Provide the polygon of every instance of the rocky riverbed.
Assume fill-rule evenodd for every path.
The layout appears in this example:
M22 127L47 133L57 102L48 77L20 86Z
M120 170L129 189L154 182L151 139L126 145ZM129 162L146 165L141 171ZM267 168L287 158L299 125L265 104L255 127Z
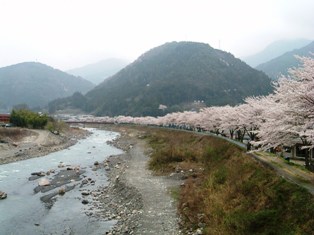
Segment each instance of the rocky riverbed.
M93 184L93 178L86 177L84 174L84 169L79 169L74 166L60 166L57 170L48 172L36 172L36 168L30 176L29 180L37 180L39 185L34 188L35 193L40 192L45 194L39 199L46 204L47 208L51 208L57 198L67 193L75 187L79 189L80 195L77 196L81 203L86 205L85 214L97 220L114 221L115 223L111 230L103 233L108 234L182 234L179 228L180 221L176 211L176 201L171 195L171 191L176 188L180 187L183 181L181 176L174 175L168 176L155 176L147 167L150 150L141 136L146 134L137 130L122 127L108 126L105 129L119 132L121 137L110 143L110 144L120 149L124 150L124 154L116 155L94 163L92 167L95 172L106 172L109 183L105 185L101 185L96 189L85 186ZM9 161L14 161L29 157L29 150L34 152L34 154L39 156L45 153L34 146L29 149L22 150L21 158L14 155L8 158L2 158L2 163ZM81 136L68 139L60 145L51 145L45 150L49 150L55 151L60 148L70 145ZM49 182L44 180L49 177Z
M56 135L46 130L34 130L22 128L6 128L0 127L0 165L32 158L43 156L53 152L59 151L75 144L79 139L86 138L89 134L89 132L85 130L77 128L69 128L66 132ZM4 199L7 198L7 194L4 192L0 192L0 199Z

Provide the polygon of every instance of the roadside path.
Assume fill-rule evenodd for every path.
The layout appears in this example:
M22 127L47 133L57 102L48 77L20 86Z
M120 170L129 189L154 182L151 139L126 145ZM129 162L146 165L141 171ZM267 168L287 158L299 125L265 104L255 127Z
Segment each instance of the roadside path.
M176 208L174 200L171 197L169 190L171 187L178 186L179 182L178 180L173 180L165 177L152 175L151 171L147 169L148 158L143 151L146 147L144 141L138 141L137 143L130 151L131 158L127 169L125 172L125 177L129 184L137 188L142 196L143 202L143 206L140 221L141 225L135 230L135 234L155 234L172 235L179 234L178 221L176 213Z
M306 189L313 195L314 195L314 173L306 170L304 169L300 169L298 165L298 164L293 165L289 165L284 159L278 156L273 156L266 152L259 152L255 153L248 154L250 155L256 159L264 164L266 164L271 167L271 168L277 172L277 174L289 181L302 187Z

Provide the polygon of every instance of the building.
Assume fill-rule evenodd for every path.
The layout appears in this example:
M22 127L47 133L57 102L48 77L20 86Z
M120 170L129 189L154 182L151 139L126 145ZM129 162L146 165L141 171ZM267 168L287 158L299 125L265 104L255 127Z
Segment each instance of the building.
M9 123L10 121L10 114L0 114L0 123Z

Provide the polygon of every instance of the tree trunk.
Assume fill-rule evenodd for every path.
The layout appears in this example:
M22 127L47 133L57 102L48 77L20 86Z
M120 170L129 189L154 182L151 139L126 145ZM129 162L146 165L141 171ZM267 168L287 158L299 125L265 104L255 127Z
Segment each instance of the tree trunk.
M251 132L248 132L248 134L251 140L254 141L256 136L256 134Z
M234 134L234 130L229 130L231 140L232 139L233 139Z
M311 150L307 150L305 156L305 168L313 172L314 172L314 162L312 156L309 155L312 154Z
M311 171L314 171L314 166L312 161L310 160L312 159L310 155L311 152L310 149L306 149L305 154L305 168ZM309 145L308 141L306 139L302 139L303 144L305 145Z
M309 153L308 149L305 153L305 165L306 169L311 170L310 167L311 169L310 164L309 157Z
M245 133L245 131L238 130L236 131L237 135L237 139L241 142L243 142L244 137Z

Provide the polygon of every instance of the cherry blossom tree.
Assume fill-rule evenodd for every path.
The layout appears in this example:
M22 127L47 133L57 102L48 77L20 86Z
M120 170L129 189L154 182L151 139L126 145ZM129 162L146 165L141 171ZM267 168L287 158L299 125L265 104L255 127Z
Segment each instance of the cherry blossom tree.
M223 106L223 109L221 109L219 114L221 118L221 120L220 127L223 133L228 133L228 135L232 140L234 137L235 133L238 128L238 114L235 107L232 107L228 105L227 106Z
M221 128L222 120L222 115L224 107L223 106L221 107L213 107L205 108L201 110L202 114L202 120L201 127L206 130L210 131L218 135L219 134L223 134L224 130Z
M309 58L299 58L303 61L303 66L299 68L290 70L290 76L281 78L276 85L274 95L268 96L268 104L263 116L264 121L261 125L257 136L261 139L257 143L262 145L264 148L268 148L280 146L293 146L297 144L302 144L303 148L312 149L314 144L313 139L314 111L313 113L314 95L313 89L314 87L314 60ZM308 154L306 154L305 159L306 167L313 170L314 166Z
M249 97L245 99L245 104L241 105L239 117L240 119L240 124L245 130L245 131L252 141L256 141L258 131L263 123L265 122L264 115L268 108L272 105L271 100L271 96L261 96L257 97Z

